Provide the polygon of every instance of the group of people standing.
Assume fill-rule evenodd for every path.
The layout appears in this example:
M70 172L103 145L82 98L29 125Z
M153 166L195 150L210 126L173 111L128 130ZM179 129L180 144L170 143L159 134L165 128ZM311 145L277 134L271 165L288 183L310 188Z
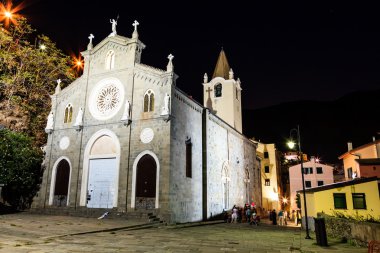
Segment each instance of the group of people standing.
M226 222L233 223L238 223L244 222L255 225L259 225L258 224L260 220L260 216L257 213L257 211L255 207L248 204L245 204L244 208L239 207L235 205L233 206L232 210L231 217L226 216Z
M277 213L275 209L271 210L273 211L268 211L269 213L269 218L273 225L275 225L286 226L291 218L293 221L293 218L296 225L298 225L301 221L301 217L300 212L299 210L295 211L294 209L290 218L289 216L289 213L285 210L282 209Z

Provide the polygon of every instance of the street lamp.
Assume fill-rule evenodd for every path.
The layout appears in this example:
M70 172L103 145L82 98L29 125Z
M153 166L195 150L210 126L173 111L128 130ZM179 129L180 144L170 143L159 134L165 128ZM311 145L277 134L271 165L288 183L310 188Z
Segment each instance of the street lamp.
M19 5L15 6L17 7L12 8L12 1L9 0L5 3L0 2L0 22L4 21L6 29L8 27L10 23L17 25L17 19L21 17L17 12L24 8L23 3L22 1Z
M301 169L302 181L302 185L304 204L305 219L306 231L306 235L305 239L311 239L310 235L309 234L308 217L307 212L306 195L305 190L304 171L303 164L303 154L301 149L301 145L300 134L299 125L297 125L297 129L294 128L290 130L290 139L292 136L292 132L295 131L297 132L297 139L298 151L300 158ZM293 147L297 144L293 141L291 140L287 143L290 149L295 148Z

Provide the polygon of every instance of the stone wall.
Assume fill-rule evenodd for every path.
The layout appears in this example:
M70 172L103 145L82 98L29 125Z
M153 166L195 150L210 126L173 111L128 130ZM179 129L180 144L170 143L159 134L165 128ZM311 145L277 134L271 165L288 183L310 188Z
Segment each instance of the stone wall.
M194 101L188 98L187 95L176 89L172 103L171 136L171 162L170 177L167 183L170 184L170 207L172 214L172 220L179 222L199 221L202 220L202 114L203 108ZM192 173L191 177L186 177L186 140L191 141L192 155Z
M245 203L254 201L257 206L261 206L261 198L260 171L256 163L256 146L246 138L222 120L211 113L207 110L207 176L207 194L208 198L207 213L207 218L221 213L226 209L231 209L233 205L244 206Z
M343 240L347 240L354 244L366 247L368 242L372 240L380 241L380 224L378 223L363 222L328 216L324 215L327 235L332 237L339 238Z

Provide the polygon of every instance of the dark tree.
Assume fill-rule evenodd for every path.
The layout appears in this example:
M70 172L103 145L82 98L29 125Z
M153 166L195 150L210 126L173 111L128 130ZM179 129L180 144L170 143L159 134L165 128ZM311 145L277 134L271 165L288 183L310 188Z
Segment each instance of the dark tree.
M5 202L17 210L29 208L33 197L37 192L39 183L41 182L42 172L41 164L43 155L41 150L33 146L33 140L29 137L21 133L11 131L7 129L0 129L0 183L4 184L2 191L2 196Z

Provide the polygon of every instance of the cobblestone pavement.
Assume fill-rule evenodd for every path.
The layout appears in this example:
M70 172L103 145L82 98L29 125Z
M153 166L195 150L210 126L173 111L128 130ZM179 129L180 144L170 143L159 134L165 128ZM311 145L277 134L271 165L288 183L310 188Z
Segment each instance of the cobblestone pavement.
M0 215L0 252L26 252L30 253L53 252L159 252L264 252L272 253L299 252L309 253L313 252L362 253L367 252L367 248L359 248L346 244L340 243L329 238L329 247L321 247L315 244L315 234L311 234L313 240L304 240L305 232L296 227L278 227L263 223L258 226L251 226L247 224L203 223L183 224L175 226L152 226L140 220L110 219L83 218L66 216L48 216L27 214Z

